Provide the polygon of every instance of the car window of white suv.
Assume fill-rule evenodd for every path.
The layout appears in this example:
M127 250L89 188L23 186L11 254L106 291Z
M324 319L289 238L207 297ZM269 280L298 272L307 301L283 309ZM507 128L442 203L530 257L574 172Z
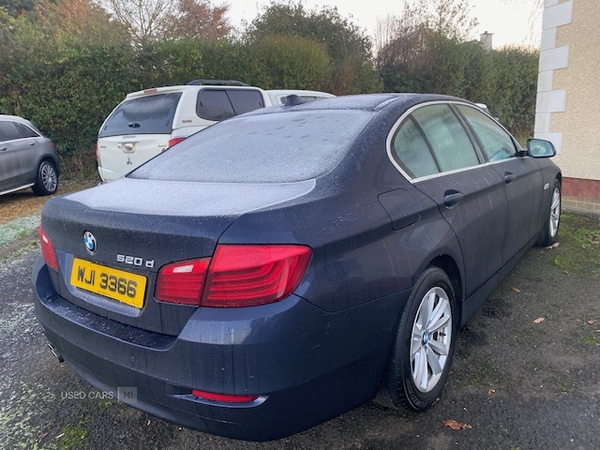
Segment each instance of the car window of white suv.
M258 90L244 89L218 89L210 88L199 91L196 111L198 116L204 119L214 121L221 121L240 114L264 107L264 102L261 94Z
M231 101L236 115L242 114L265 106L261 93L255 90L227 90L227 92Z
M99 138L110 136L125 135L134 133L141 134L171 133L175 110L181 97L181 92L175 93L162 93L134 98L128 99L123 102L114 110L106 121L99 133Z

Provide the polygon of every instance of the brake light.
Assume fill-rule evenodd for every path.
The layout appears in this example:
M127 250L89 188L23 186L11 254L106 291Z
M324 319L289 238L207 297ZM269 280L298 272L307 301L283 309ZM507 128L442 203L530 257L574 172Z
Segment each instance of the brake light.
M50 240L43 230L41 226L38 229L39 236L42 255L44 260L48 266L54 270L58 271L59 268L55 251Z
M285 245L259 245L255 246L237 245L223 245L217 247L210 270L207 282L207 288L202 302L202 306L221 307L236 307L253 306L275 302L288 296L297 287L307 268L311 255L311 251L308 247Z
M199 306L210 258L186 261L166 265L162 267L159 273L155 295L158 300L165 302L189 305L194 306Z
M246 403L251 402L255 400L260 396L256 395L235 395L219 394L213 393L197 390L192 390L192 394L193 396L213 401L229 403Z
M212 307L245 307L261 305L276 302L288 296L296 289L307 269L312 253L310 247L295 245L219 245L211 259L184 261L164 266L159 272L155 296L158 300L173 303Z
M173 138L168 141L168 147L167 149L186 139L185 137L176 137L178 138Z
M95 155L97 164L101 166L100 149L100 145L98 141L96 144Z

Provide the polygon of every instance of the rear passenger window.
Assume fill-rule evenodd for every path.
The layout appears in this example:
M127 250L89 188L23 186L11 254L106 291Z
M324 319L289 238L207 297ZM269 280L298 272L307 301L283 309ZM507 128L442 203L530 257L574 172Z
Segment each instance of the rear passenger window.
M472 128L478 139L481 144L482 149L486 157L490 161L497 161L509 158L515 156L517 150L512 139L505 130L490 118L481 112L472 107L457 104L457 108Z
M235 115L234 111L226 91L224 90L214 90L204 90L200 91L197 106L197 112L198 116L204 119L215 121L219 121L224 120Z
M441 104L427 106L417 109L412 116L423 132L430 146L440 171L449 171L477 165L479 161L472 143L464 128L448 105Z
M414 178L430 175L439 172L437 165L422 135L411 118L408 118L401 126L396 133L392 141L392 155L394 159L407 174Z
M236 115L251 111L264 107L264 104L262 96L260 92L253 90L227 90L230 98Z
M205 89L200 91L197 106L197 115L204 119L215 121L221 121L234 116L260 108L264 107L264 103L260 92L255 90L233 89Z
M0 141L9 141L16 140L22 138L22 137L15 123L8 121L0 121Z
M39 137L39 134L29 127L21 123L14 123L17 128L21 138L32 138Z

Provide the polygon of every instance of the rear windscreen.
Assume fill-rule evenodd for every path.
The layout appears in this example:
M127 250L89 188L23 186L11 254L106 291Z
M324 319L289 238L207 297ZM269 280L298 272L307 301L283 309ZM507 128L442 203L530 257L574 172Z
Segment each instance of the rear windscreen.
M145 164L130 174L132 178L177 181L248 183L287 182L300 181L318 177L332 170L346 154L354 141L373 116L372 112L352 110L302 111L252 115L232 118L201 131Z
M127 100L122 103L116 108L103 125L99 133L99 137L103 137L130 134L170 134L172 130L173 119L177 105L181 96L180 92L176 93L171 93L159 94Z

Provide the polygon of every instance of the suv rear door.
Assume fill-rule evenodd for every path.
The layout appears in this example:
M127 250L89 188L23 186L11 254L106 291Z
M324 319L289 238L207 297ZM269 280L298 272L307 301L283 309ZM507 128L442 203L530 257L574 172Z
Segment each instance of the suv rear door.
M98 137L98 159L100 176L105 181L111 181L127 173L166 149L172 132L175 113L181 97L182 92L166 92L127 99L116 108L103 124Z
M34 183L37 168L36 163L36 153L40 143L40 137L35 131L23 124L8 120L0 122L0 193L33 184Z

